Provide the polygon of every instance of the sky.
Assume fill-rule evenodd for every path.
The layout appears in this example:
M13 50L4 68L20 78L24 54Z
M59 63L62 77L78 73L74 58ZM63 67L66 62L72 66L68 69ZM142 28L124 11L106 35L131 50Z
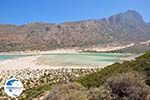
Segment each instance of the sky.
M71 21L77 21L91 19L99 19L113 15L118 13L127 11L129 9L138 11L143 17L146 22L150 22L150 0L0 0L0 24L13 24L20 25L31 22L42 22L55 23L59 23Z

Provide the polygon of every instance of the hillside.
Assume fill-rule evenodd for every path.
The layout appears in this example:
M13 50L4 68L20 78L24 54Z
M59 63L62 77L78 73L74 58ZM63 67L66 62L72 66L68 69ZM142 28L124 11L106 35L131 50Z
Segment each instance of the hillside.
M56 99L44 99L45 100L58 100L60 99L55 97L61 96L61 98L65 98L69 93L68 97L73 96L74 98L73 100L148 100L150 99L145 99L150 93L149 89L150 83L150 56L150 51L131 61L127 61L121 64L120 63L116 63L112 65L106 67L102 69L84 76L72 79L70 76L71 80L70 81L52 84L47 83L47 84L35 88L31 88L31 89L26 91L27 98L34 98L42 96L38 94L45 93L45 91L50 91L46 93L46 98L48 97L50 98L52 97ZM83 96L87 95L88 99L75 99L76 98L81 97L85 97ZM79 96L75 96L74 92L72 92L75 88L75 93L80 93ZM67 99L61 99L64 100L69 100ZM78 82L76 83L74 85L74 82ZM49 76L45 76L43 77L47 77ZM113 96L115 96L115 99L114 98ZM71 86L70 84L71 81ZM86 90L81 90L84 89ZM84 93L85 95L82 94ZM93 99L96 98L98 99Z
M74 22L67 22L59 24L41 23L31 23L18 26L14 25L0 25L0 50L1 52L8 51L31 50L49 50L58 48L79 47L89 47L93 45L99 46L104 45L110 44L125 45L132 43L137 43L145 41L150 40L150 27L149 23L144 22L144 21L141 15L137 12L132 10L128 10L127 12L117 14L112 16L108 18L89 20Z
M105 84L108 78L112 76L114 76L118 74L126 73L134 71L138 72L142 74L145 74L147 78L148 79L149 79L150 61L150 51L148 52L143 55L139 57L134 60L130 61L125 61L124 63L120 64L121 63L116 63L112 65L108 66L97 72L87 75L83 77L79 78L78 82L82 84L84 86L88 88L93 87L98 87Z

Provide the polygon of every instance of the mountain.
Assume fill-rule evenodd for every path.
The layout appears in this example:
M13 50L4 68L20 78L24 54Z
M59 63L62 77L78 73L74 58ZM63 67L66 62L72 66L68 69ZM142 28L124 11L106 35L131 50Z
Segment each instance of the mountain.
M33 23L25 24L20 26L12 25L0 25L0 50L1 52L5 51L34 50L49 50L59 48L78 47L82 48L83 47L89 47L94 45L97 46L112 44L123 45L133 43L137 43L145 41L150 40L150 24L145 22L142 17L139 13L133 10L128 10L128 11L114 15L108 18L89 20L73 22L67 22L59 24L41 23Z

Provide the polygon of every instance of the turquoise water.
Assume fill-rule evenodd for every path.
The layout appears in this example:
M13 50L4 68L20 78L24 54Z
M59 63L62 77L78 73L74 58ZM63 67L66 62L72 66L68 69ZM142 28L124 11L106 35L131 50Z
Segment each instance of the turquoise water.
M51 66L64 65L93 65L95 66L99 65L103 65L112 64L116 62L120 62L121 61L120 58L126 57L129 55L122 53L69 53L71 54L68 53L64 54L48 54L42 55L37 59L38 63L42 64L53 65ZM4 60L13 59L21 57L29 56L31 55L0 55L0 61Z
M51 54L43 55L40 57L38 59L39 62L44 64L53 65L102 65L111 64L116 62L120 62L120 58L126 57L128 55L121 53L74 53L70 54Z
M28 55L0 55L0 61L4 60L13 59L21 57L24 57Z

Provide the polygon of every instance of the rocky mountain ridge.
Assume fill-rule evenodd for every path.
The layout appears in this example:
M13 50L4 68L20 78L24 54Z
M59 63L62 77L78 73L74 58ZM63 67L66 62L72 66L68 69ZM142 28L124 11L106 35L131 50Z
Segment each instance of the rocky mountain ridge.
M95 45L98 46L110 44L127 45L132 43L136 43L145 41L150 40L150 24L145 22L142 17L139 13L133 10L128 10L128 11L114 15L108 18L99 19L82 21L74 22L67 22L59 24L39 23L31 23L19 26L11 25L0 25L0 51L2 52L7 51L38 50L50 50L58 48L62 48L77 47L81 48L88 47Z

